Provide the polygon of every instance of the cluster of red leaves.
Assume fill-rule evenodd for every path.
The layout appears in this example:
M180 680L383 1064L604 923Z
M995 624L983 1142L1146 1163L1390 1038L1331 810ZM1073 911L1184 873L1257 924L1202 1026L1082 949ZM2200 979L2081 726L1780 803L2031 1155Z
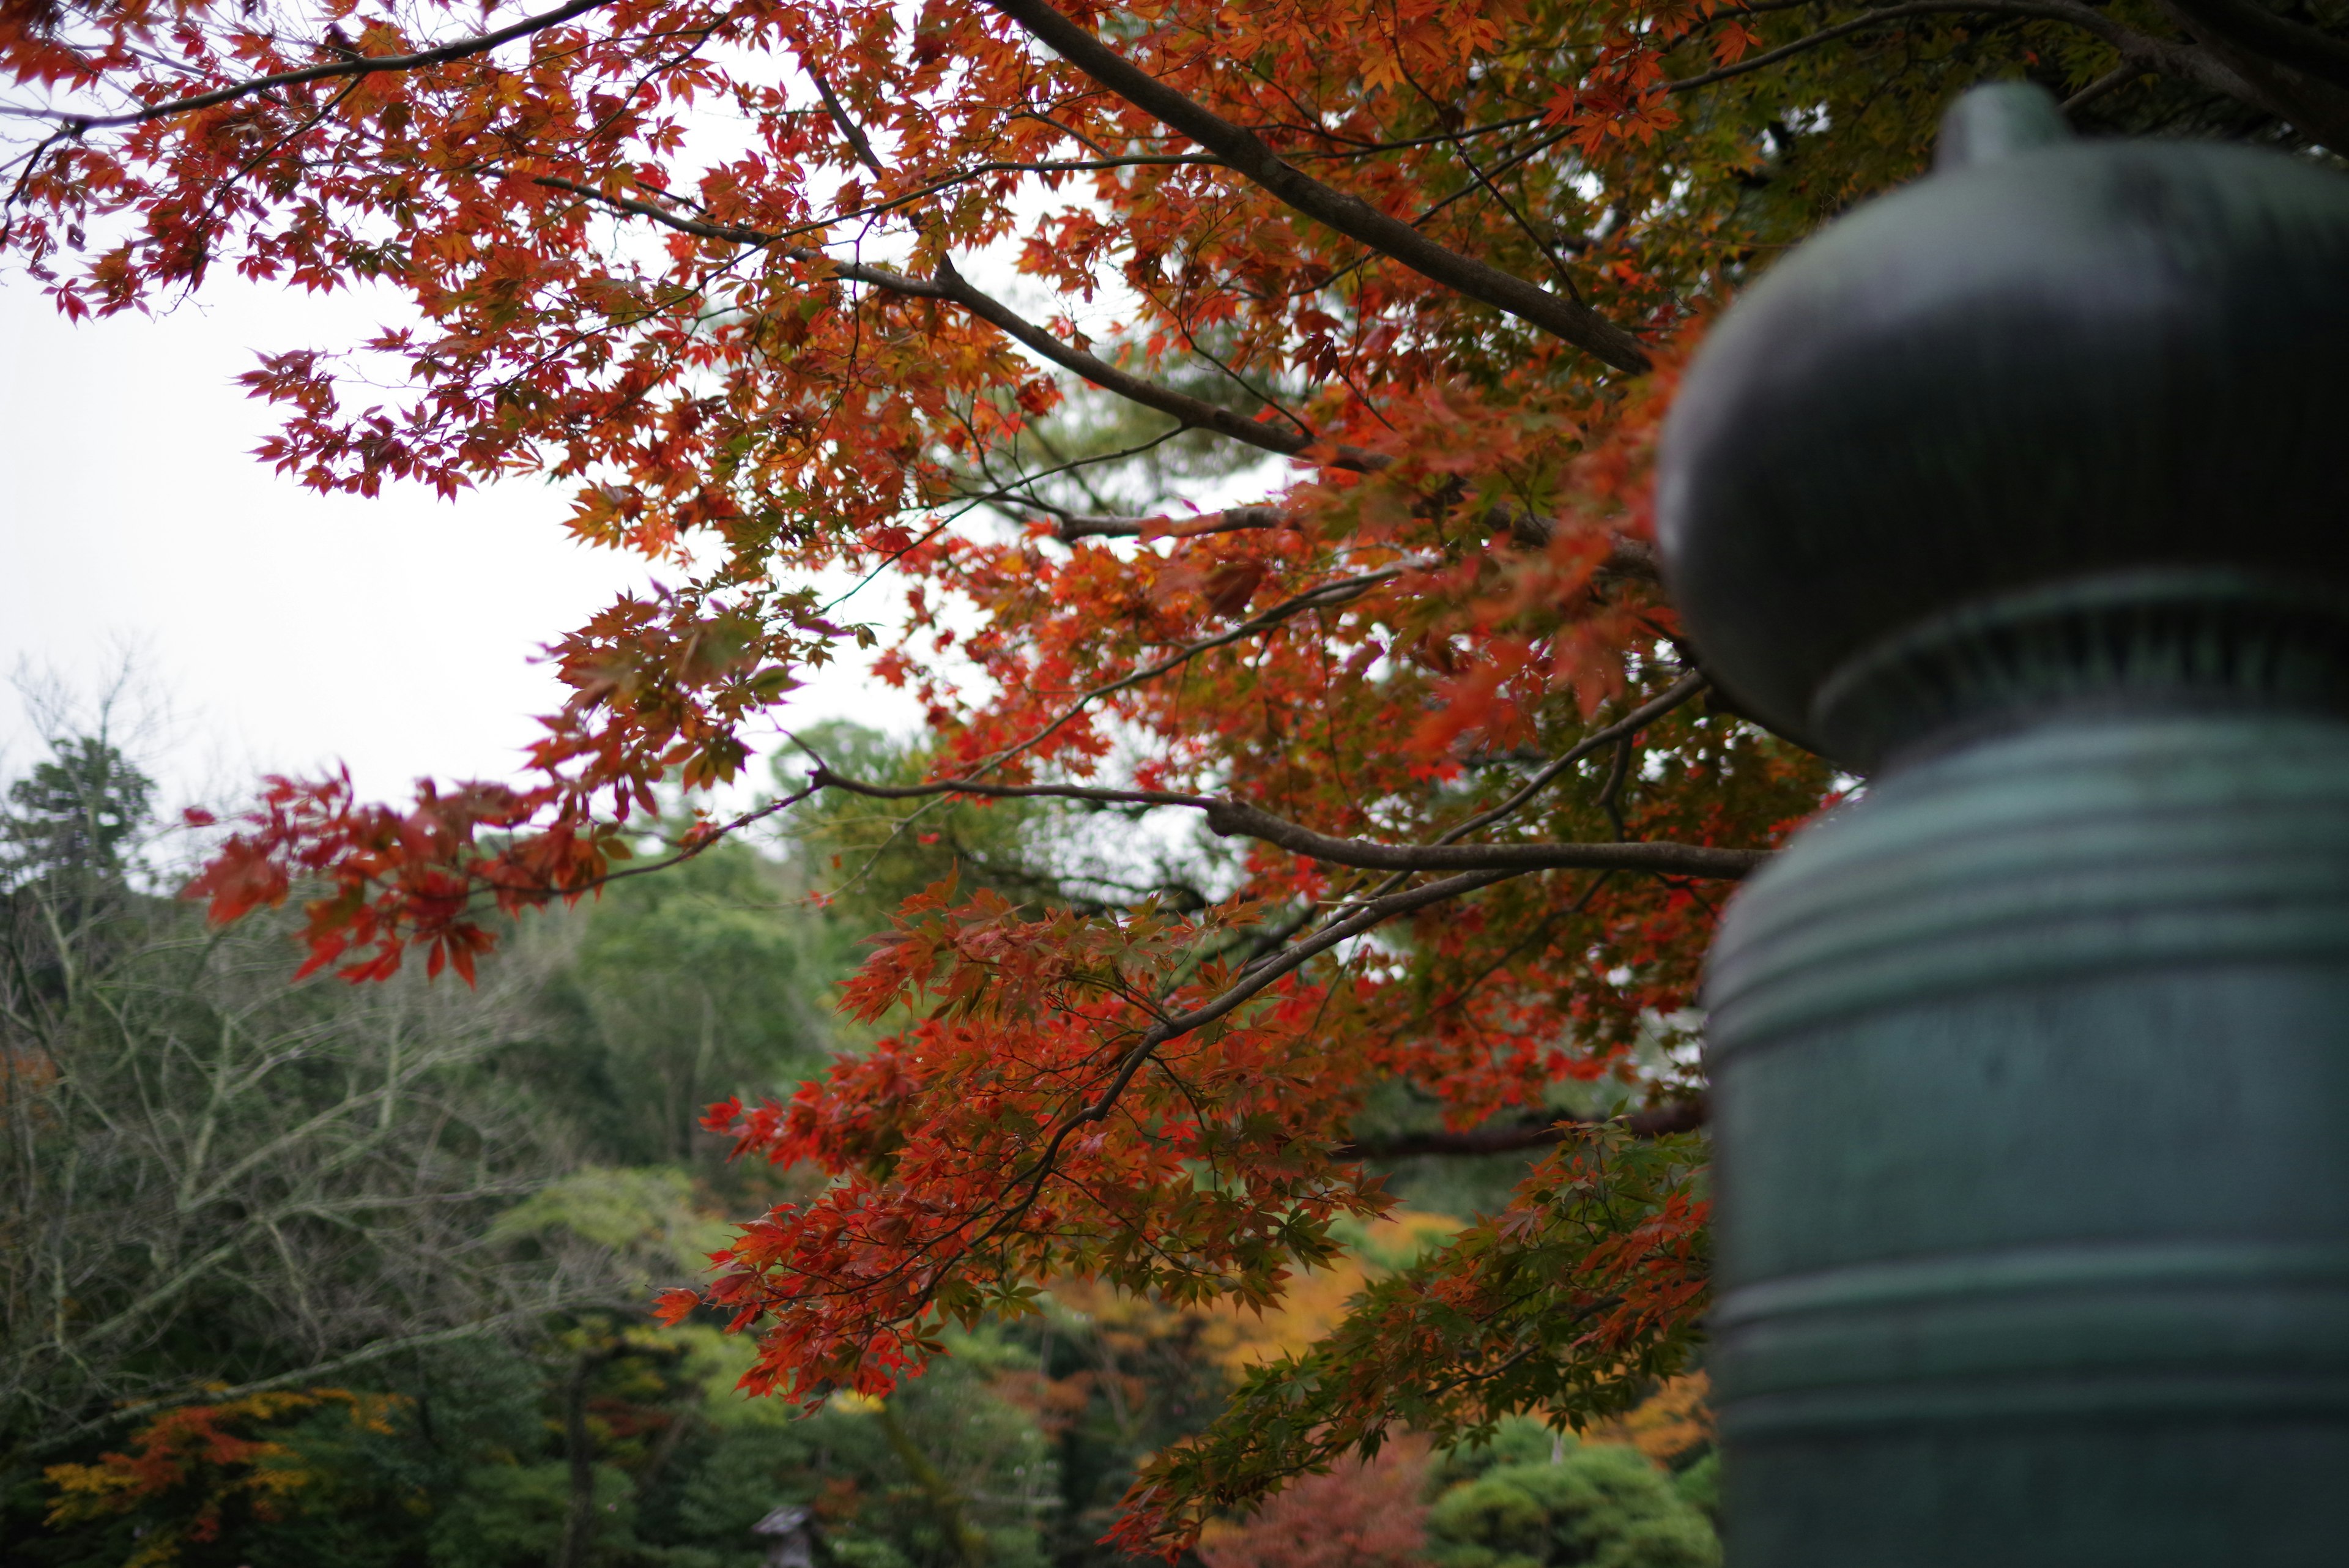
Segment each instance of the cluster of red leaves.
M848 1006L869 1020L902 1003L918 1007L920 1023L803 1086L789 1105L714 1106L708 1124L777 1163L810 1162L834 1179L815 1199L773 1210L716 1258L724 1272L706 1294L740 1326L771 1318L749 1386L802 1398L837 1386L880 1393L932 1351L937 1324L1030 1309L1038 1281L1066 1275L1097 1278L1177 1301L1270 1301L1293 1263L1333 1256L1332 1220L1382 1211L1384 1195L1313 1146L1344 1083L1315 1061L1314 1017L1328 1005L1327 988L1291 982L1270 988L1251 1009L1160 1048L1138 1075L1127 1064L1150 1024L1223 989L1235 966L1211 955L1223 930L1145 909L1114 920L1061 914L1031 919L991 893L955 905L944 885L914 899L850 990ZM704 1297L678 1291L663 1307L679 1316ZM1086 1117L1129 1075L1112 1111Z
M352 980L381 979L395 971L411 943L426 947L429 971L436 976L447 963L471 981L477 956L492 944L476 918L476 881L484 872L506 878L505 857L481 843L482 829L509 830L529 821L543 803L543 792L518 792L498 784L467 784L444 795L428 781L409 812L357 801L347 774L321 782L270 776L257 807L188 888L189 896L207 898L213 918L223 922L284 901L297 877L326 880L335 890L307 905L309 956L301 973L341 961L353 947L375 950L342 969ZM592 841L578 846L598 871L600 854ZM191 824L208 826L209 813L191 812Z
M772 705L798 682L791 669L807 651L806 638L832 629L812 616L811 596L766 590L730 603L699 592L621 600L550 650L560 677L575 693L529 753L543 783L526 790L476 781L444 789L425 779L407 811L357 800L346 773L319 782L271 776L257 805L186 889L222 922L283 901L299 881L330 889L306 903L305 975L328 964L354 981L388 978L413 947L425 950L431 975L450 965L468 981L496 939L486 918L591 891L632 854L625 826L634 811L657 811L653 784L667 773L695 787L732 780L750 756L736 732L746 716ZM774 629L771 600L791 599Z

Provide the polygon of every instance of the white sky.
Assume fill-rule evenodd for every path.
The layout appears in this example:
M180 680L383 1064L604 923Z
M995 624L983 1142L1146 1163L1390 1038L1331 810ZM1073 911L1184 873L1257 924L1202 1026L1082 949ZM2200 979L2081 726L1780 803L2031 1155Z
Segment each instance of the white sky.
M378 324L367 302L219 282L173 315L67 325L20 275L0 275L0 674L47 671L88 692L119 668L125 646L140 649L176 716L177 742L154 760L173 796L234 805L261 771L309 771L342 759L366 796L402 798L415 776L512 778L535 715L558 704L563 690L533 654L652 570L641 560L577 545L563 530L564 492L519 481L443 503L421 487L388 488L377 500L318 495L274 474L248 453L274 426L273 411L233 383L259 349L347 347ZM916 704L849 667L838 665L792 703L790 722L841 715L905 732L919 721ZM21 768L37 744L13 692L0 689L0 768Z

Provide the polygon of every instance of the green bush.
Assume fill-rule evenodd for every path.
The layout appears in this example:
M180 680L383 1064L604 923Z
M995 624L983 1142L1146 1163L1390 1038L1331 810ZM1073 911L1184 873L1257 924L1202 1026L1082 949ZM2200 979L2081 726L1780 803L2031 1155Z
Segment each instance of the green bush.
M1438 1496L1428 1515L1428 1557L1442 1568L1719 1568L1721 1547L1705 1516L1666 1475L1633 1448L1562 1442L1528 1422L1506 1424L1490 1446L1449 1453L1443 1474L1464 1477ZM1528 1457L1537 1439L1542 1458Z

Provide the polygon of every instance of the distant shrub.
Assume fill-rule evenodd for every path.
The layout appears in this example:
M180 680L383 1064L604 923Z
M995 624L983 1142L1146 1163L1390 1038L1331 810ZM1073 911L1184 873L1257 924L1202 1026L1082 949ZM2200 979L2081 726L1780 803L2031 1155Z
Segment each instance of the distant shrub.
M1551 1458L1532 1459L1517 1457L1532 1439L1522 1432L1503 1434L1509 1461L1493 1465L1444 1490L1427 1512L1425 1558L1438 1568L1716 1568L1722 1561L1720 1544L1704 1513L1682 1494L1672 1479L1633 1448L1562 1442Z

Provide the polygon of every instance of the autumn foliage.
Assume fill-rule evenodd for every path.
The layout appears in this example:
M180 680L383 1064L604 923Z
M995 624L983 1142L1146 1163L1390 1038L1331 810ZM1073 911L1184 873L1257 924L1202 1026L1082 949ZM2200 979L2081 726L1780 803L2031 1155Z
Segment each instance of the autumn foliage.
M225 1531L248 1521L266 1522L301 1510L320 1483L284 1429L295 1423L338 1409L354 1428L388 1433L406 1402L395 1396L357 1394L339 1388L254 1393L219 1403L184 1405L160 1412L133 1433L126 1451L106 1452L95 1463L50 1465L44 1472L56 1498L47 1521L54 1527L144 1513L161 1521L141 1532L124 1568L169 1568L188 1549L215 1542Z
M1117 7L1029 0L569 0L533 13L498 5L5 0L0 59L15 80L5 248L70 317L157 307L222 274L302 290L380 286L399 306L365 344L268 347L244 383L284 415L262 458L318 491L469 487L526 473L566 485L577 536L653 557L675 587L618 602L550 649L568 691L512 782L427 784L404 806L359 801L343 778L272 780L192 888L223 919L299 894L313 963L374 979L416 950L470 977L504 914L595 889L649 831L657 790L733 780L807 671L854 648L927 709L932 776L886 786L810 763L808 794L1057 800L1076 824L1187 818L1189 867L1040 902L944 882L908 903L844 1001L886 1037L780 1103L713 1111L741 1153L821 1171L820 1195L753 1220L672 1316L709 1302L761 1343L753 1386L791 1397L886 1386L934 1354L942 1324L1022 1308L1050 1279L1084 1277L1181 1302L1267 1303L1334 1253L1333 1225L1390 1206L1355 1135L1376 1091L1397 1087L1440 1135L1546 1119L1558 1085L1612 1083L1682 1126L1698 1120L1698 965L1723 895L1834 787L1828 769L1725 707L1682 645L1650 540L1646 476L1674 373L1712 309L1820 219L1920 168L1940 103L1982 75L2033 73L2092 123L2323 141L2338 95L2312 78L2209 66L2253 47L2191 7L1969 0L1868 10L1834 0L1150 0ZM1503 1213L1370 1294L1325 1346L1253 1374L1232 1418L1145 1477L1125 1538L1179 1548L1205 1516L1408 1426L1469 1429L1520 1406L1591 1420L1682 1364L1704 1299L1702 1143L1643 1143L1618 1128L1566 1143ZM675 851L748 825L697 820Z

